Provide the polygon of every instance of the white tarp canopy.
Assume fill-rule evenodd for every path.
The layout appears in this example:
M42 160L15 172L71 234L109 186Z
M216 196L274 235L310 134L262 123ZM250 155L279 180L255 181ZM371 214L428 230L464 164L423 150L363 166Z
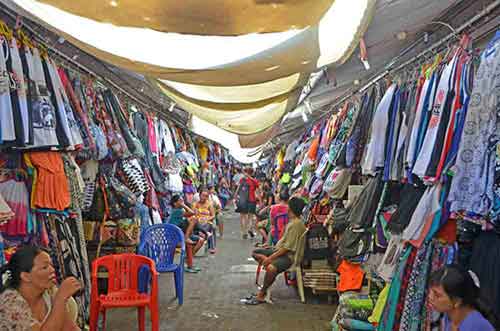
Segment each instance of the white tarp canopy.
M97 0L75 1L53 0L6 0L6 5L36 18L39 23L59 34L82 49L105 61L142 74L157 83L163 91L183 109L221 128L239 135L252 135L268 130L296 105L302 86L306 83L310 73L326 65L343 63L351 55L368 26L374 10L375 0L240 0L216 0L208 2L204 0L145 0L141 1L123 0Z

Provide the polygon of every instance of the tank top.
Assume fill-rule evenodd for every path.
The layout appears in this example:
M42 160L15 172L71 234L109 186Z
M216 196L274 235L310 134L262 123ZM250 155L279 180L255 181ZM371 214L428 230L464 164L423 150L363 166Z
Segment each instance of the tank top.
M211 216L210 209L210 204L208 201L204 204L200 203L201 202L196 203L195 207L199 214L198 219L200 224L204 224L208 223L208 218L209 220Z

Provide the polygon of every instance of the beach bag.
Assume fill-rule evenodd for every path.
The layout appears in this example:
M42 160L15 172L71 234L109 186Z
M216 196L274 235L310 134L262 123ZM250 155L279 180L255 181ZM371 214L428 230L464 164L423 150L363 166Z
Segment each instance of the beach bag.
M121 219L116 222L117 227L116 236L116 240L119 245L128 246L135 246L139 244L140 222L139 218L131 218Z
M107 194L109 213L109 218L114 219L129 218L134 216L134 209L137 203L137 199L133 192L129 188L123 184L117 179L114 177L112 177L107 180L106 194Z
M105 199L104 192L101 185L97 181L96 187L94 191L92 202L90 206L87 211L84 211L82 216L84 220L95 221L103 221L105 214Z
M96 159L100 161L106 158L109 152L107 144L107 140L105 135L104 132L101 127L100 127L94 123L90 123L89 126L90 131L94 138L95 145Z

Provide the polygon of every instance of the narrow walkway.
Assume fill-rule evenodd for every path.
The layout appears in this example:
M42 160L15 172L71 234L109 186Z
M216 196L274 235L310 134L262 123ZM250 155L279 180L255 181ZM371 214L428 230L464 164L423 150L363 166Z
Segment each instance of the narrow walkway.
M316 298L310 298L307 304L300 303L295 288L285 286L283 279L280 275L273 287L272 294L274 303L255 306L246 306L240 303L240 299L255 291L255 262L248 259L254 242L239 240L239 224L238 215L230 212L225 212L225 237L218 241L218 253L214 256L196 258L194 263L204 269L198 274L185 274L184 306L179 307L175 298L173 275L168 274L160 275L160 331L222 330L247 331L311 330L324 331L331 330L329 323L335 311L335 305L313 303ZM112 310L108 313L107 330L137 330L137 314L133 310L124 309L122 310Z

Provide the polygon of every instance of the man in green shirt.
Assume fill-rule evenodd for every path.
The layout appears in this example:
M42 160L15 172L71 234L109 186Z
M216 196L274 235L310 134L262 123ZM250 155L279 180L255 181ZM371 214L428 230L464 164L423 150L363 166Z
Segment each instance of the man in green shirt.
M281 239L274 248L262 248L254 250L252 254L253 258L266 269L266 272L262 289L258 292L257 296L246 302L246 304L255 305L265 302L266 293L269 288L274 282L278 274L284 272L294 265L299 264L303 253L306 228L301 218L303 209L305 205L304 199L294 197L288 201L288 208L289 222Z

